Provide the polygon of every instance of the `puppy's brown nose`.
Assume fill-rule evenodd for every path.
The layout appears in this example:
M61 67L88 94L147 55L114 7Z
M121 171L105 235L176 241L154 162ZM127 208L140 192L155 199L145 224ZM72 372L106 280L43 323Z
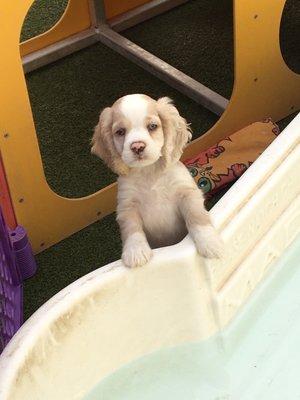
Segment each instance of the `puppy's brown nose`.
M130 147L133 152L138 155L142 154L142 153L144 150L146 146L147 145L143 142L135 142L133 143L132 143Z

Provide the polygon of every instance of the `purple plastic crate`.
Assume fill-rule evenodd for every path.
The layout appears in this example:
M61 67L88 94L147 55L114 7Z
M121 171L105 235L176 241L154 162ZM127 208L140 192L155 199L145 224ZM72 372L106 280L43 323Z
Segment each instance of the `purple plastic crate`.
M22 227L18 227L13 231L9 231L5 223L2 213L0 208L0 353L14 334L19 328L23 321L23 292L22 283L24 279L33 275L36 271L36 265L30 244L25 231Z
M23 280L32 277L36 272L37 267L32 250L31 246L28 239L27 234L25 230L22 226L17 226L15 230L11 231L10 229L10 237L13 247L14 252L16 257L17 266Z

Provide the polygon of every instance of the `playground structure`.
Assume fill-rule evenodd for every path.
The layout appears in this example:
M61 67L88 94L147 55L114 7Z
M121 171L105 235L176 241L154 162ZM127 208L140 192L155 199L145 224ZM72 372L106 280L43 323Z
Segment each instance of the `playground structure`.
M0 95L1 203L7 223L13 228L20 224L26 228L35 253L41 251L115 210L116 183L111 185L89 196L77 199L64 198L53 192L46 182L23 71L32 70L94 43L100 41L146 69L207 108L221 116L218 122L204 135L191 143L185 152L184 157L190 157L211 146L226 136L251 123L269 117L277 121L300 109L300 76L289 69L282 57L279 40L279 30L285 0L257 0L250 2L234 0L234 88L230 101L187 76L123 37L117 32L179 4L185 1L156 0L149 2L139 0L105 1L70 0L63 16L52 29L19 45L19 38L22 25L33 0L25 0L18 4L0 0L1 9L0 22L0 43L3 53L0 69Z

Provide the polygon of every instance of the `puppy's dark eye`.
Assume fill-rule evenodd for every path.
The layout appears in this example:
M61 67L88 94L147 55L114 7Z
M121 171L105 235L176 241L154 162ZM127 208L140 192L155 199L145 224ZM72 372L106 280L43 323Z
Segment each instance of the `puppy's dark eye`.
M157 124L153 123L150 123L148 126L148 130L151 131L153 131L158 128Z
M118 129L115 133L115 134L119 136L124 136L126 132L127 131L123 128Z

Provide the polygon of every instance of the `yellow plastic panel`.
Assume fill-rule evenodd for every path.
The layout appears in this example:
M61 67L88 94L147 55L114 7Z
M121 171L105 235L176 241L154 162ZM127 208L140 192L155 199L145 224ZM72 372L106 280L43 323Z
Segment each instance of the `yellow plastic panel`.
M85 30L91 26L91 22L89 0L69 0L68 5L63 15L57 23L49 30L20 44L21 50L21 55L24 56L28 54L41 49L75 34ZM150 0L126 0L122 1L116 0L105 0L105 10L107 19L114 17L148 2Z
M39 149L30 105L19 52L19 36L22 25L27 12L33 0L24 0L18 4L1 0L0 29L0 47L5 50L0 67L0 146L13 202L18 222L27 228L35 253L51 245L88 225L103 216L113 211L115 207L115 187L110 186L102 190L98 194L79 199L67 199L59 196L50 189L46 181Z
M215 126L200 138L194 141L186 150L184 157L189 157L214 144L227 135L253 122L261 120L270 116L275 122L300 109L300 76L289 69L282 57L279 40L281 17L286 0L258 0L252 1L234 0L234 58L235 79L233 93L229 104L226 110Z
M60 20L49 30L42 34L32 38L20 44L21 55L23 56L43 48L59 41L84 30L88 29L91 25L89 5L89 0L69 0L66 10ZM15 3L15 7L18 7Z

